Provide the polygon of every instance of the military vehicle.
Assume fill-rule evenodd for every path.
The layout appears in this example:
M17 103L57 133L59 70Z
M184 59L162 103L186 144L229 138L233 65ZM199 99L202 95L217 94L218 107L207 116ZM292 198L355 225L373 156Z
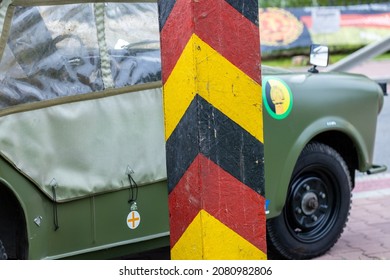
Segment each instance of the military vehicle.
M134 2L88 1L2 0L0 10L0 213L0 259L109 259L169 246L169 225L165 157L158 8L156 3ZM268 258L307 259L321 255L337 242L348 219L356 171L370 173L384 171L385 167L372 164L377 117L383 105L383 92L378 84L364 76L339 73L322 73L315 67L327 65L328 53L326 46L314 46L310 55L315 66L310 72L298 73L262 66L263 84L266 198Z

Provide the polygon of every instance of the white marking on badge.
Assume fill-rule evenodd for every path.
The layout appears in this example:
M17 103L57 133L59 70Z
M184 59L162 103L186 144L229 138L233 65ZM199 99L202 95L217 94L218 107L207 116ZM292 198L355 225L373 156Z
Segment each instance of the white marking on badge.
M130 229L135 229L139 226L141 218L140 219L140 214L136 211L132 211L128 214L127 219L127 224Z

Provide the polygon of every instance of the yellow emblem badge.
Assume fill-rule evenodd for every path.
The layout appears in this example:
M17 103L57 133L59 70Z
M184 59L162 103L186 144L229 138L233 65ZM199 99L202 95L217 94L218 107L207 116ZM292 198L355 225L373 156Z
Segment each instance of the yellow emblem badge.
M283 81L279 79L273 78L264 79L262 88L263 92L263 99L264 105L267 111L270 115L276 119L282 119L286 118L289 114L292 108L293 102L293 97L290 89L287 84Z

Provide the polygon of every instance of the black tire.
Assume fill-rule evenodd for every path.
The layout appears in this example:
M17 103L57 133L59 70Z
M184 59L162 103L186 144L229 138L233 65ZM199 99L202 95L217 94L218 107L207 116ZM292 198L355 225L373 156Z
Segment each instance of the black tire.
M311 259L322 255L330 249L339 239L348 220L351 206L351 178L346 164L342 157L332 147L319 143L310 143L303 150L295 166L290 184L284 209L280 215L267 221L267 251L269 259Z
M0 260L6 260L8 259L5 249L1 240L0 241Z

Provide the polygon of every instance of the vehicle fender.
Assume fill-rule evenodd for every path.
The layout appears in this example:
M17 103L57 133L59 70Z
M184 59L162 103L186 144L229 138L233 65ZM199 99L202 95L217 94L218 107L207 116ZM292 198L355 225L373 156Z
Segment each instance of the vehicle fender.
M357 150L357 155L359 162L359 170L367 170L369 167L370 157L364 139L357 129L348 121L339 117L328 117L330 116L318 119L309 124L295 139L289 147L288 151L277 164L273 164L274 157L267 158L267 143L265 146L265 170L266 194L266 198L268 201L267 214L267 218L277 217L281 212L284 206L288 191L289 185L293 171L299 156L305 146L317 136L323 133L337 131L346 135L354 144ZM276 166L278 166L279 174L277 174L271 169ZM267 166L268 162L271 164Z
M52 203L33 183L23 176L9 164L4 159L0 158L0 174L2 175L0 178L0 188L6 189L13 195L21 210L23 212L24 222L29 248L28 249L29 258L31 258L31 254L41 255L41 251L46 251L45 245L40 247L36 245L35 240L37 236L42 236L42 240L48 237L47 233L52 231L52 216L53 212ZM39 227L33 220L40 217L43 219L44 223ZM35 247L37 248L32 248L31 246Z
M8 189L9 192L12 193L15 198L18 202L24 213L25 215L26 213L26 206L20 196L18 192L16 192L14 187L6 180L2 177L0 177L0 188L4 188Z

